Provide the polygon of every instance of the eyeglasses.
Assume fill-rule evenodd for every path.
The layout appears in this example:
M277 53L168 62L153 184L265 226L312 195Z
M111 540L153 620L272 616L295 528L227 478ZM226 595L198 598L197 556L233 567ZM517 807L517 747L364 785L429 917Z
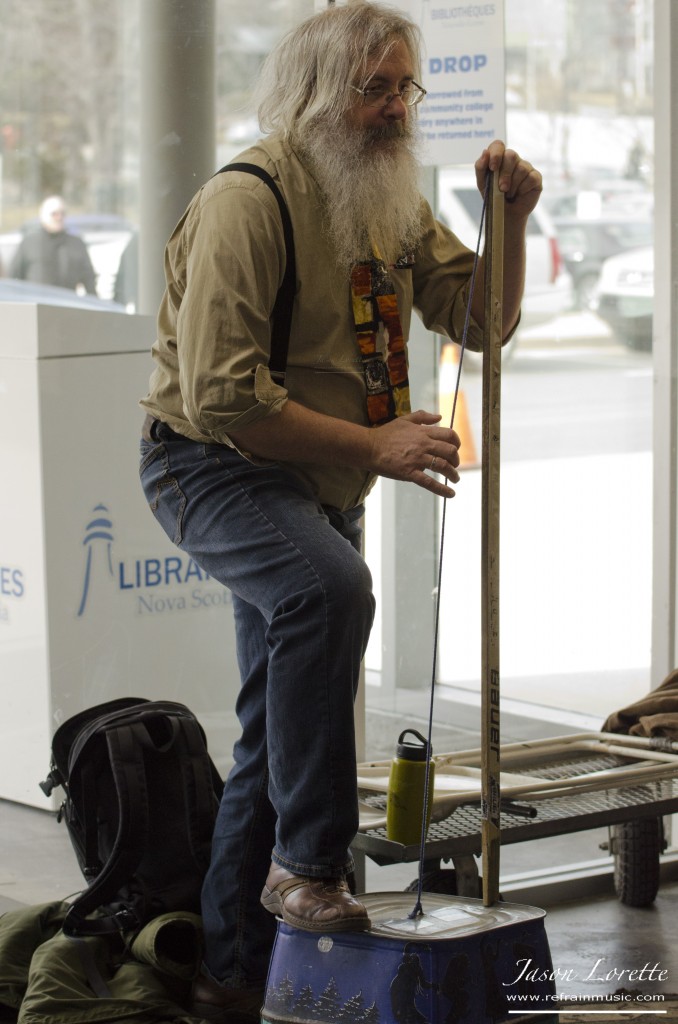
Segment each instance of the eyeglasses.
M350 87L363 97L363 105L369 107L387 107L397 95L405 106L412 107L421 102L427 93L425 89L412 80L404 84L399 91L389 91L383 86L368 86L364 88L354 86Z

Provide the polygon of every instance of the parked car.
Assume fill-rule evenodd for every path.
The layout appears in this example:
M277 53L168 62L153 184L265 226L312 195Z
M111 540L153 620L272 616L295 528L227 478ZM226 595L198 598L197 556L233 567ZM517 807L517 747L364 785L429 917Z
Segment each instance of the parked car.
M4 278L8 273L10 264L22 238L21 231L13 231L0 234L0 279Z
M641 182L627 179L610 179L594 182L588 186L572 187L564 189L550 188L545 190L542 200L548 212L553 219L564 217L595 218L606 216L638 216L642 214L652 217L654 205L654 192Z
M526 247L526 282L522 306L521 326L515 337L519 335L520 329L540 325L571 309L573 300L573 282L563 264L556 232L549 215L539 204L528 219ZM454 169L443 169L438 174L438 218L452 230L464 244L475 250L483 203L472 172Z
M573 294L573 284L563 265L555 229L548 214L539 205L527 220L527 254L525 288L522 305L522 327L531 327L545 323L570 307ZM476 248L482 205L482 198L477 188L474 175L470 172L445 169L438 173L438 218L455 232L460 240L471 249Z
M599 316L608 323L619 340L636 350L650 351L652 346L652 327L654 292L654 252L652 247L645 247L611 257L603 263L592 306Z
M0 278L0 302L27 303L35 303L96 310L110 312L126 312L126 307L118 303L88 294L79 294L75 290L9 278Z
M114 291L115 281L122 254L134 231L133 225L124 218L117 215L105 214L73 214L66 217L65 224L66 230L81 237L86 245L95 271L97 294L101 299L112 299ZM23 236L30 231L38 228L40 222L35 218L24 223L19 230L0 235L0 276L6 275L14 254Z
M553 217L564 265L573 279L576 307L580 309L590 308L603 263L608 258L623 252L652 245L653 227L651 217L635 217L604 216L594 219L585 219L577 217Z

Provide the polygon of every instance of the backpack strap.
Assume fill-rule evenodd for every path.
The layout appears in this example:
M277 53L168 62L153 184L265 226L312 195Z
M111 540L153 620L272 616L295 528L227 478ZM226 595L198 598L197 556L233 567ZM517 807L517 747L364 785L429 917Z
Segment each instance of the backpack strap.
M97 767L88 761L82 765L81 778L82 794L81 805L83 846L82 851L84 858L82 869L88 884L98 875L102 867L98 845L98 826L96 806L96 785Z
M235 162L222 167L218 173L233 171L240 171L252 174L261 179L270 189L277 201L280 212L286 251L286 264L283 279L277 295L272 314L271 351L269 362L269 371L276 382L284 386L287 362L294 299L296 288L296 260L292 224L288 209L284 199L272 176L258 165L244 162Z
M180 754L180 765L183 785L186 796L184 802L187 812L186 826L194 861L199 869L206 871L209 865L205 860L205 850L210 850L214 830L215 816L215 803L220 797L223 787L223 782L216 772L213 762L205 756L204 734L198 722L194 719L182 718L175 720L180 729L176 740Z
M108 987L95 957L92 946L88 938L68 934L68 938L75 946L87 981L94 994L99 998L115 998L113 994Z
M133 874L141 860L145 848L148 818L148 797L142 744L135 739L135 731L140 728L137 724L115 726L105 732L118 799L118 830L111 854L102 870L71 906L64 919L63 930L66 935L113 933L134 926L133 914L123 911L116 916L85 921L88 915L115 895L118 889Z

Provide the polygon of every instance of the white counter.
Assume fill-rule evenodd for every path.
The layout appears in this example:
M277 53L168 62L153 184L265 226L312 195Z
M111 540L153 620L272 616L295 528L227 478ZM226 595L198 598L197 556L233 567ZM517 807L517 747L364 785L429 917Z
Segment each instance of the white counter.
M232 709L238 688L230 595L168 540L148 509L138 478L138 443L143 414L137 402L146 391L152 364L149 351L154 338L153 318L32 304L1 303L0 308L0 724L0 797L45 808L51 806L38 787L49 767L51 735L63 720L85 707L124 695L177 700L187 703L206 727L211 753L222 770L229 764L236 728Z

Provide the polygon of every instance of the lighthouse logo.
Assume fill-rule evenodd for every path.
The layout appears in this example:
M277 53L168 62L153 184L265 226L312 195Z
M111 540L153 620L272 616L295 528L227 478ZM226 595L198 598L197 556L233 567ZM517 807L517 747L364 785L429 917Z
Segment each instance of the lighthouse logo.
M94 572L107 572L113 579L114 573L112 558L112 544L114 539L112 531L113 526L108 509L105 505L100 503L93 510L93 517L87 525L83 542L86 552L82 594L77 614L80 618L85 612ZM95 570L95 563L99 568Z

